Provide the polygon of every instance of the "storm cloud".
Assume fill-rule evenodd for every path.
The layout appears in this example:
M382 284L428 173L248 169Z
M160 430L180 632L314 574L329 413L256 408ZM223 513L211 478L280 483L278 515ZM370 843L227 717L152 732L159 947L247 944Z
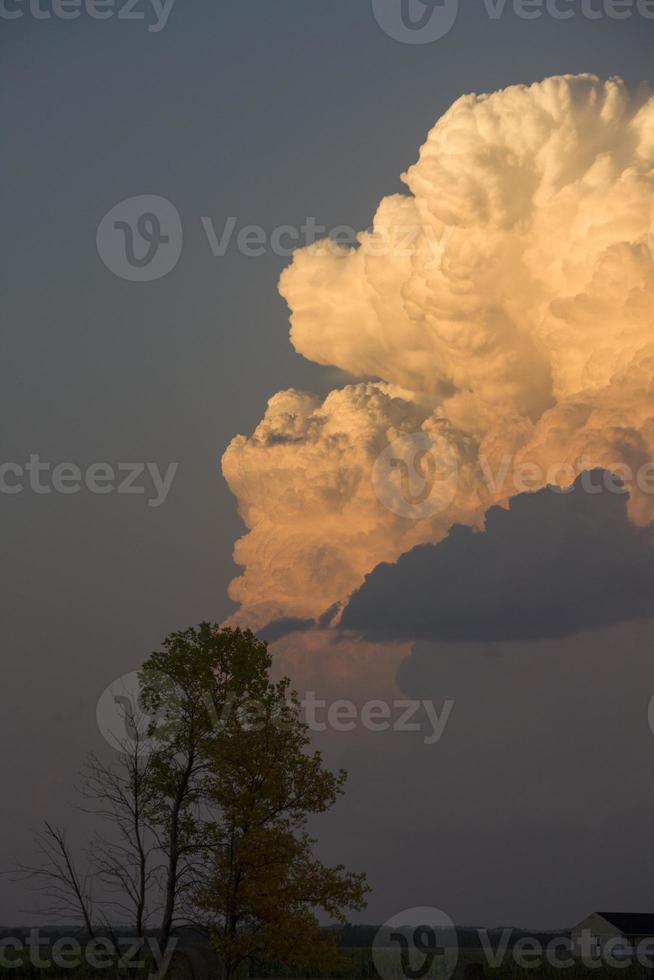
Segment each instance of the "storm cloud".
M463 95L433 127L415 163L402 178L409 192L383 198L370 231L359 234L356 248L319 242L297 251L279 286L291 310L291 341L298 353L321 365L338 368L353 380L322 398L292 389L275 394L254 433L235 437L223 457L223 473L237 499L246 530L233 555L244 572L231 583L230 596L241 605L239 620L256 629L278 618L313 619L334 603L344 603L379 563L394 562L418 545L439 543L455 524L481 528L487 509L521 492L510 481L516 466L533 465L542 475L531 490L553 482L563 486L587 468L629 466L634 471L654 460L654 236L654 99L647 89L632 91L620 80L581 75L553 77L533 85L517 85L493 94ZM383 504L372 483L376 461L396 440L430 440L445 445L460 478L449 505L421 520L407 520ZM631 521L648 525L654 514L654 498L633 485L628 507ZM484 466L496 472L511 458L508 481L489 489Z
M428 640L438 642L490 642L553 638L654 615L654 541L651 529L638 528L627 519L627 498L608 474L597 471L581 475L567 494L550 488L513 497L507 510L497 506L488 512L483 533L457 525L439 545L420 545L393 564L383 564L373 571L345 608L341 625L376 640Z

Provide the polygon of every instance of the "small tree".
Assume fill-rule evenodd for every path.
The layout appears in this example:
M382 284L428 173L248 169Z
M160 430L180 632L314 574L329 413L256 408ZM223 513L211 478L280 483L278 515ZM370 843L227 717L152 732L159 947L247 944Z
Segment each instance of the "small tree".
M44 831L34 838L41 862L32 866L20 865L12 874L17 878L28 878L36 881L44 896L50 904L40 910L40 914L50 916L57 915L61 919L82 921L89 937L94 938L94 930L92 922L93 904L91 882L88 874L82 874L78 869L68 844L65 830L45 822Z
M266 646L250 632L203 623L199 627L168 635L161 650L151 655L141 672L141 702L155 719L148 733L154 745L150 762L151 790L157 805L151 809L150 819L158 834L159 845L165 857L163 911L159 941L165 947L181 912L192 918L190 898L197 889L206 869L207 857L216 843L216 819L212 811L215 752L209 750L220 731L221 721L245 699L258 697L266 688L271 659Z
M212 942L223 961L226 980L232 980L243 963L261 955L295 967L333 969L342 965L333 935L321 930L315 913L321 910L340 923L345 923L344 909L362 910L368 890L364 875L347 873L343 867L328 868L311 856L315 842L306 831L308 816L328 811L342 791L346 773L333 774L323 767L320 753L310 753L308 727L301 718L299 701L286 680L276 684L268 683L258 700L230 714L220 737L212 742L209 750L216 776L211 793L221 815L210 879L197 895L197 903L206 912Z
M49 899L83 920L89 935L93 935L90 878L111 889L113 896L99 903L132 919L138 936L143 935L154 911L161 911L160 944L165 950L175 925L184 921L206 924L230 980L246 960L262 955L290 964L330 968L340 963L334 941L322 932L314 913L319 910L344 923L344 909L363 909L367 890L364 875L348 874L343 867L327 868L311 856L314 842L305 831L308 817L328 810L342 791L346 774L326 771L319 753L310 753L308 729L300 717L300 705L287 680L274 684L270 681L271 658L266 646L250 632L203 623L197 628L171 634L145 664L140 676L139 705L130 707L128 736L112 765L91 756L83 772L83 809L108 821L108 830L95 837L90 864L93 876L79 874L63 833L48 825L40 841L43 863L20 870L39 881Z
M137 936L142 936L155 913L160 913L159 938L165 949L175 926L183 921L197 921L191 897L203 882L215 843L217 822L211 790L213 759L208 747L220 730L221 718L247 698L258 697L266 687L271 660L267 647L250 633L203 623L199 627L168 635L159 651L152 654L141 671L138 704L124 704L127 737L117 744L118 754L110 763L91 755L82 771L81 809L103 820L106 829L96 831L90 848L87 872L80 874L66 841L65 832L46 824L45 832L36 839L42 861L34 866L20 866L14 874L35 879L51 903L48 913L80 918L92 935L92 883L103 886L96 906L133 921Z
M157 886L156 838L150 827L157 803L152 776L152 760L146 744L146 725L141 717L133 720L129 737L120 742L117 763L109 764L92 754L88 758L81 772L82 782L80 792L83 802L77 808L101 819L107 828L107 832L96 831L89 853L89 863L94 875L115 894L115 898L103 903L109 910L129 917L134 924L135 936L143 937L148 923L149 903Z

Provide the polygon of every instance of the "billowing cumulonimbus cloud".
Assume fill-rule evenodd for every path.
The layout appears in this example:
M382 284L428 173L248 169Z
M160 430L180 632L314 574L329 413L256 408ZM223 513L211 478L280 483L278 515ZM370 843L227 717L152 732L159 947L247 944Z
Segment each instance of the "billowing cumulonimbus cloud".
M222 467L249 531L236 547L235 560L245 568L230 590L255 628L277 618L311 618L348 597L379 562L393 562L416 545L441 541L453 523L479 527L489 506L518 492L509 479L489 484L488 473L501 473L503 459L536 466L535 488L549 482L567 483L590 467L643 466L654 460L654 269L650 235L654 220L654 97L647 91L630 92L621 80L582 75L551 78L538 84L460 98L432 129L415 165L402 177L410 194L389 196L380 204L372 230L361 234L356 249L318 243L297 252L279 286L291 309L291 340L299 353L320 364L334 366L351 375L354 383L320 398L291 390L275 395L254 435L236 437L225 454ZM383 505L372 483L375 460L391 442L417 432L446 443L458 471L457 490L446 506L416 521ZM654 517L654 496L634 485L629 503L631 519L646 524Z
M239 502L241 515L251 532L236 545L235 560L246 567L244 576L232 583L231 596L247 608L247 622L258 627L280 617L312 618L348 595L377 563L393 559L425 538L424 525L392 515L377 498L371 478L373 464L392 436L410 435L423 427L444 426L431 420L428 412L406 394L388 385L362 384L332 392L322 404L317 398L291 391L273 397L263 420L251 438L236 437L223 458L223 471ZM453 511L463 523L472 509L472 503L431 520L429 535L442 538L451 523Z

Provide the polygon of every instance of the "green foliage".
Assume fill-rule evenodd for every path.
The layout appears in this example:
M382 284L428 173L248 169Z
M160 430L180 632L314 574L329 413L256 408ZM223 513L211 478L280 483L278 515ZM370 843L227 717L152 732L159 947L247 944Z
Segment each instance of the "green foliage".
M346 774L327 771L318 752L309 751L309 733L288 679L274 684L270 682L256 696L231 713L208 749L213 771L212 800L221 815L210 879L196 897L209 919L212 943L224 962L228 979L254 957L264 955L281 963L314 970L338 970L343 964L333 935L320 929L315 913L318 909L344 924L344 910L362 910L367 889L364 875L348 873L342 866L328 868L312 856L315 841L305 832L308 816L326 812L342 793Z
M105 765L94 759L87 768L86 790L95 810L119 830L119 840L113 845L100 837L95 846L95 874L116 889L111 908L134 908L136 936L148 929L152 892L162 910L157 941L165 949L177 923L205 924L229 980L256 957L317 972L339 971L345 962L338 951L334 933L320 928L316 915L319 911L344 924L346 910L362 910L368 890L364 875L348 873L342 866L328 867L313 857L314 840L307 834L307 819L330 809L342 792L347 774L326 769L319 753L311 751L309 732L288 678L275 683L269 678L272 662L267 646L250 632L207 624L170 635L144 665L140 675L140 709L148 717L147 736L119 754L117 765ZM57 874L56 885L67 895L70 906L84 915L89 937L94 935L89 902L81 889L62 834L54 836L55 851L47 864L29 873L51 880L51 866L64 864L69 872ZM84 966L74 976L87 977Z
M198 627L171 634L163 643L163 650L151 654L140 675L142 705L154 718L148 733L154 744L150 766L154 803L147 815L148 823L157 829L167 860L163 916L160 934L162 944L168 942L178 910L189 903L208 849L216 845L216 820L207 813L207 805L215 796L215 745L224 723L245 699L262 695L266 690L271 659L266 646L250 632L204 623Z

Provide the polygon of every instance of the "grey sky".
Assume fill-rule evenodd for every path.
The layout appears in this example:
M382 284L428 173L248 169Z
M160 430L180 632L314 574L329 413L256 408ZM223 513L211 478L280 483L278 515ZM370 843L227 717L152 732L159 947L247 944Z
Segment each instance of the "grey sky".
M4 793L0 830L0 867L30 853L30 829L47 816L62 820L82 756L101 742L94 719L97 696L116 676L136 668L167 632L206 619L222 620L232 609L225 590L235 573L230 551L242 528L218 468L221 454L232 435L253 430L271 393L290 386L326 392L335 377L295 356L288 341L287 310L275 288L286 259L270 254L254 259L230 250L224 258L213 258L199 219L209 215L220 229L228 216L269 229L315 217L322 225L366 228L382 195L401 189L397 175L412 162L430 126L457 96L564 72L620 74L632 85L650 77L654 21L520 19L510 10L492 22L479 2L465 2L452 33L433 45L409 46L390 39L376 23L368 0L178 1L164 30L152 34L142 21L0 19L0 118L5 139L0 165L2 196L3 354L0 366L2 461L23 464L35 453L50 464L179 463L174 484L162 507L148 508L146 495L2 493L3 707L0 729ZM525 868L528 828L519 804L491 821L488 776L475 794L473 773L457 803L451 793L439 825L438 772L414 756L424 791L397 794L393 765L405 770L402 741L367 779L364 741L347 750L342 740L334 750L352 773L352 793L325 832L325 851L370 870L377 891L368 918L391 914L404 905L443 902L460 921L519 918L531 886ZM591 888L596 872L581 809L566 817L560 797L550 820L535 794L523 804L533 809L534 878L551 873L547 845L554 828L568 855L581 840L580 884L560 909L562 920L593 905L642 906L652 869L632 864L628 877L619 878L625 834L647 832L651 813L635 812L636 802L651 803L649 788L608 807L603 833L616 834L604 882L620 878L613 893ZM183 218L184 250L175 271L156 283L130 283L113 276L97 257L95 238L98 222L118 201L140 194L160 194L174 203ZM651 737L636 714L623 734L619 711L630 712L629 694L649 684L649 632L644 628L618 634L631 659L623 676L614 665L599 670L616 740L594 778L626 779L631 788L648 780ZM510 794L511 772L550 751L544 736L522 749L502 728L500 799ZM520 723L533 692L528 674L506 670L493 677ZM0 923L29 920L27 892L0 879ZM421 649L407 668L407 683L429 691L435 661ZM553 876L528 906L539 921L552 922L558 894ZM469 734L463 757L442 757L439 766L485 766ZM452 832L451 855L440 865L432 843L438 825L438 840ZM629 681L616 702L610 693L616 672ZM561 754L574 731L564 725L553 745ZM454 859L468 848L476 835L464 877ZM569 724L588 730L569 703ZM402 842L399 862L385 830ZM509 846L515 817L519 853ZM558 682L570 701L562 662ZM421 801L409 818L406 799ZM595 782L598 806L608 796ZM432 888L441 866L443 887Z

